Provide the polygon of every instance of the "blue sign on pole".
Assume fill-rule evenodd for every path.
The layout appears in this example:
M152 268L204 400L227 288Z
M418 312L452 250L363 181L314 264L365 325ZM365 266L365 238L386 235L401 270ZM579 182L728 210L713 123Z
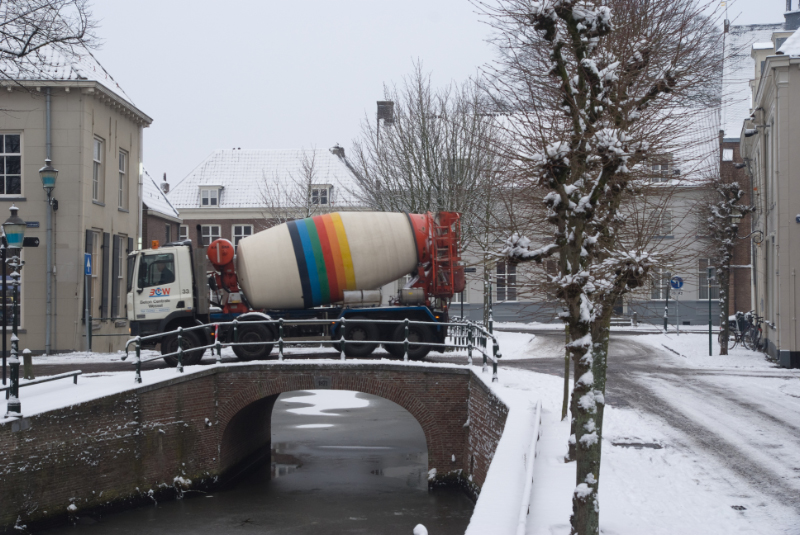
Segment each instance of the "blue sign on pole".
M682 288L683 284L684 284L682 278L678 276L674 276L670 281L670 284L672 288L677 290Z
M86 276L91 276L92 274L92 258L90 253L85 253L84 257L85 273Z

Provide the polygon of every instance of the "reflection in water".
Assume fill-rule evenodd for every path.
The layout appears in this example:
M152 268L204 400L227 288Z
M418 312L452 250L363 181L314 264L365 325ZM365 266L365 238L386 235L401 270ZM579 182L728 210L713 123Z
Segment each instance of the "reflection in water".
M463 534L474 506L460 490L427 491L427 453L424 435L419 425L408 412L388 400L363 394L336 392L336 399L326 398L327 391L285 393L275 406L272 419L272 461L251 470L230 488L204 496L198 493L187 493L186 498L95 519L84 515L79 526L46 532L53 535L61 533L137 535L143 533L165 532L171 535L233 533L290 535L365 534L408 535L418 523L424 524L432 534L443 535ZM344 409L333 409L330 403L343 403Z

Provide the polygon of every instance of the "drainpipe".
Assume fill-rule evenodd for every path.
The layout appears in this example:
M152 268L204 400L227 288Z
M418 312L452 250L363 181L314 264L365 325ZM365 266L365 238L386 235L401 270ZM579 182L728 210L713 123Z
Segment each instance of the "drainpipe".
M138 173L139 171L138 183L138 234L137 239L138 245L137 249L141 250L143 247L143 238L142 234L143 222L143 126L139 125L139 166Z
M46 312L45 335L45 355L51 355L52 302L53 243L53 208L49 202L46 208L46 238L47 242L46 249ZM47 86L46 91L46 160L52 160L51 126L51 88ZM48 193L48 201L51 199Z

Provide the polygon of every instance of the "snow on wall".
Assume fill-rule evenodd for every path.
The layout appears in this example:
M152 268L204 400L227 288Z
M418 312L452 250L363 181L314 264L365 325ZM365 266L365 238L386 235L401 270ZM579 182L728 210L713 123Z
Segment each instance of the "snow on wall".
M502 435L497 443L491 457L491 462L470 522L464 535L512 535L517 533L520 511L525 492L527 458L531 450L532 441L538 438L534 436L535 404L531 403L530 392L503 388L502 383L491 383L488 375L476 372L473 376L474 383L483 383L497 410L497 415L504 414ZM475 385L471 392L481 390Z

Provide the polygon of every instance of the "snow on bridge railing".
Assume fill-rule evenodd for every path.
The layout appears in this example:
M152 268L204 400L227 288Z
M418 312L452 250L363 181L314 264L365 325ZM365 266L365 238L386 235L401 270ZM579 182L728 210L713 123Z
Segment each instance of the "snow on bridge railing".
M168 357L176 357L178 373L184 373L184 352L204 351L209 348L216 357L216 363L221 364L221 352L223 347L262 346L278 345L278 361L284 361L284 347L295 345L299 346L311 343L331 346L339 350L341 362L346 360L345 348L349 344L376 344L398 346L403 345L403 361L409 362L409 348L419 346L455 350L464 349L468 352L466 365L474 365L473 355L476 350L482 357L482 372L487 373L489 361L492 365L492 382L498 381L497 369L498 361L502 356L496 336L492 333L491 322L488 329L481 324L461 318L448 323L429 322L409 320L383 320L339 318L335 320L299 320L273 319L221 322L194 326L185 328L181 327L173 331L145 336L137 336L128 340L125 345L125 355L122 360L127 359L131 344L135 351L135 381L141 384L141 364ZM403 341L370 339L356 340L345 338L346 324L392 324L404 326L405 336ZM337 325L340 329L340 339L320 340L284 340L284 325L321 325ZM409 330L412 325L450 328L449 337L452 343L416 342L409 340ZM239 342L239 333L242 326L256 324L275 326L278 333L278 340L254 342ZM177 351L147 358L141 358L142 342L159 342L172 336L177 338ZM184 333L201 330L214 339L214 343L196 347L184 348ZM233 328L233 342L222 343L219 339L220 329Z

